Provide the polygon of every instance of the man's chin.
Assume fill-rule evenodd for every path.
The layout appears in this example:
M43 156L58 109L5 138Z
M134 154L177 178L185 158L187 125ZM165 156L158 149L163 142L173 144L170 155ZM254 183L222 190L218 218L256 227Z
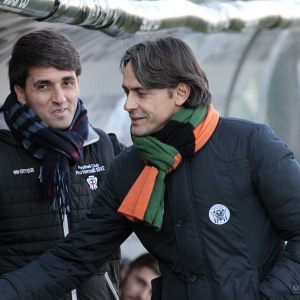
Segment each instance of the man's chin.
M152 134L147 131L141 129L141 128L139 129L135 128L131 128L131 134L132 136L141 137L151 135L149 134Z
M50 124L47 125L49 125L53 128L58 130L62 130L60 131L68 129L71 124L71 122L70 121L66 121L60 122L62 121L58 122L60 121L53 122L52 120L51 124L49 121Z
M132 131L131 130L131 135L134 136L139 137L144 136L144 135L138 132Z

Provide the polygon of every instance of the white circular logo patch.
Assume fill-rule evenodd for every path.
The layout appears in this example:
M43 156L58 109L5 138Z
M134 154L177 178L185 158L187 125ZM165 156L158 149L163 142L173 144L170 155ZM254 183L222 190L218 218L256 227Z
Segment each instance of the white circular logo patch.
M214 224L221 225L225 224L229 219L230 217L230 212L228 208L224 205L220 204L215 204L217 205L212 206L209 211L209 217L210 219Z

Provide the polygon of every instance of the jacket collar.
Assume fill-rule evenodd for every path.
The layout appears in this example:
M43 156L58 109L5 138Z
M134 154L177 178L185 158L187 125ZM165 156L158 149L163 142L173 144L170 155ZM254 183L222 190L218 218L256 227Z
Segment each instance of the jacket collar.
M88 137L86 141L84 141L84 145L82 146L86 146L96 142L101 138L99 136L90 124L88 124Z
M4 116L4 112L1 112L0 115L0 130L7 130L11 131L10 130L5 120Z

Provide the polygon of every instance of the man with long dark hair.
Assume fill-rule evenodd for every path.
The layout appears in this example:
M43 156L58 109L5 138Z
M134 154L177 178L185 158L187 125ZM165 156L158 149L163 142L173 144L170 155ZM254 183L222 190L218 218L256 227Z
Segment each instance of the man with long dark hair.
M39 295L46 294L48 299L62 291L72 288L85 279L134 231L144 246L159 262L161 276L152 281L152 299L173 300L285 300L300 299L300 168L291 151L267 126L246 120L221 117L211 104L212 98L208 89L208 81L205 74L198 64L189 46L180 39L168 36L144 41L130 47L121 60L121 69L124 75L122 85L127 97L124 107L131 119L131 132L133 145L121 153L112 163L109 174L96 197L91 211L72 233L58 246L24 268L3 277L0 281L0 293L3 300L18 299L39 299Z

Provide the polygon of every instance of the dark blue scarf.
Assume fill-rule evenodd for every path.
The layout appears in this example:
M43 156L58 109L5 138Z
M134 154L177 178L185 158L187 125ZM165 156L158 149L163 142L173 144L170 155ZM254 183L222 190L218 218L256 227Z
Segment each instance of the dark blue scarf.
M26 105L20 102L9 95L7 100L9 104L7 108L8 118L13 133L28 151L32 155L43 160L40 172L37 198L49 201L52 209L55 210L55 204L57 200L59 210L62 215L66 212L70 210L71 201L70 192L70 166L74 165L81 159L84 140L88 138L88 123L87 110L79 97L78 100L77 109L70 127L66 130L58 130L51 127L44 122Z

